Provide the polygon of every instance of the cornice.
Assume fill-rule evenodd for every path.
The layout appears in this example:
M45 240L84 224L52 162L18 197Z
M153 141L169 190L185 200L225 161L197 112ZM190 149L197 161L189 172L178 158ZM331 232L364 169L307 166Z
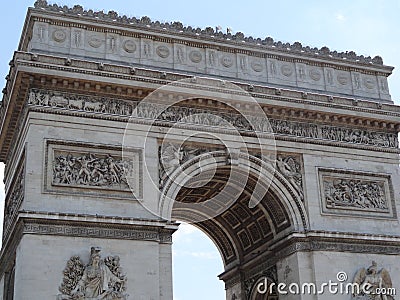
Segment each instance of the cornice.
M100 226L122 228L132 228L130 229L138 228L145 226L148 228L153 228L172 229L177 230L179 223L162 219L154 219L140 218L126 217L107 215L92 214L70 213L65 213L49 211L33 211L21 210L19 214L19 219L29 220L29 222L44 224L56 223L62 225L69 224L73 224L85 226L96 224Z
M341 252L363 254L400 255L400 236L369 234L350 232L314 231L308 231L306 232L294 232L281 239L276 241L269 246L268 250L250 255L246 261L242 262L241 266L234 265L226 269L219 277L226 282L230 280L236 276L238 272L246 272L248 270L257 270L266 269L274 265L283 258L298 252L329 251L330 252Z
M168 72L144 68L135 68L119 65L45 55L17 52L14 57L13 62L17 65L26 68L34 68L47 70L62 71L71 74L91 75L128 81L153 85L146 88L137 86L135 92L129 87L111 83L94 83L87 80L50 76L45 74L35 75L43 85L51 84L59 88L66 89L85 87L85 91L91 88L98 93L116 94L128 97L143 98L155 88L175 81L187 79L193 80L195 88L232 94L239 94L238 91L234 91L224 88L228 81L214 80L214 86L201 86L196 83L197 77L179 72ZM243 96L248 94L261 101L265 99L279 101L280 106L290 107L290 104L300 104L311 108L306 110L318 112L318 108L339 109L347 111L351 114L357 114L352 112L359 112L396 117L400 117L400 107L392 104L373 102L361 98L333 96L319 92L305 92L291 89L277 88L267 85L256 85L233 81L229 81L243 89ZM190 84L186 82L186 87L191 88ZM309 119L308 115L305 119Z
M12 232L4 241L0 257L0 276L6 271L8 264L12 262L15 256L15 252L20 241L25 234L32 234L58 236L65 236L87 238L101 238L127 240L143 240L152 241L163 244L170 244L172 241L172 235L178 228L179 224L174 222L169 222L165 220L160 220L138 219L107 216L46 212L20 211L19 215Z

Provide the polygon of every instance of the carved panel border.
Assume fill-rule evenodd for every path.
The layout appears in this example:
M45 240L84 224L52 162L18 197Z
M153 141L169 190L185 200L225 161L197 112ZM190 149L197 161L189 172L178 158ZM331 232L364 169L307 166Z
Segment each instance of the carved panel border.
M146 231L142 230L122 229L106 228L87 226L58 225L50 224L45 224L26 223L24 226L24 233L35 234L50 235L71 236L75 237L96 238L121 239L128 240L137 240L160 241L160 237L159 233L155 229L154 231L150 230Z
M122 147L98 144L82 143L65 141L45 140L45 147L44 182L44 192L48 193L85 195L99 197L133 199L142 199L143 195L143 179L142 150L133 148L129 149L124 149L124 157L122 158Z
M367 218L395 218L397 217L390 174L378 174L337 169L330 169L318 168L318 172L321 202L321 206L322 214L326 214L348 216L357 216Z
M70 221L66 222L50 221L43 221L28 219L23 221L23 234L53 235L60 236L80 237L87 238L115 239L120 240L131 240L154 241L159 243L168 244L172 244L172 235L175 229L160 228L155 226L148 226L132 225L120 227L121 226L110 224L85 224L78 222Z

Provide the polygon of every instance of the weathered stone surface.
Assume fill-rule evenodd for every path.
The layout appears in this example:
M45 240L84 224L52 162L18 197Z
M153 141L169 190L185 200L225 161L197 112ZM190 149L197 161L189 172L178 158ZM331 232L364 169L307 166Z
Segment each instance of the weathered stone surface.
M3 290L14 294L14 299L86 299L95 298L172 300L172 234L179 226L173 220L193 222L213 239L221 254L226 271L219 276L226 283L227 299L256 298L256 286L263 276L275 283L320 283L335 279L342 270L352 279L355 273L361 281L381 279L389 286L388 276L399 279L400 271L396 264L400 250L399 219L400 200L399 151L400 108L391 104L387 78L393 69L383 65L380 58L363 58L352 52L340 54L325 48L318 49L247 37L240 33L223 35L219 30L186 28L178 22L162 24L145 17L138 19L107 13L51 5L41 0L29 11L20 49L11 63L0 114L0 160L5 162L6 209L0 267L0 300ZM315 295L315 299L349 299L349 295ZM305 295L280 295L279 299L310 299ZM379 266L378 272L362 270L375 260ZM101 247L103 256L98 262L96 247ZM238 82L234 90L228 79Z

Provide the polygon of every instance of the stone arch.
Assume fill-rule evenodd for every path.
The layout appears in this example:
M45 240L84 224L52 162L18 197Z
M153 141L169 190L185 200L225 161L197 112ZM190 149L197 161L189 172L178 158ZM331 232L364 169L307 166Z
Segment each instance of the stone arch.
M227 172L237 172L239 182L241 173L247 173L251 175L246 178L245 188L241 191L235 189L235 179L229 189L232 194L240 194L237 201L219 215L195 224L213 240L221 254L226 268L242 262L254 252L259 253L267 250L269 245L278 239L292 232L302 232L307 229L308 225L303 202L298 190L270 163L266 162L255 156L240 154L234 163L225 150L218 150L198 155L185 162L178 168L171 173L164 183L160 203L160 211L163 218L185 221L190 223L196 221L199 216L208 216L207 204L199 211L193 211L184 204L193 201L201 204L223 189ZM260 184L265 190L265 196L254 208L250 208L248 204L255 184ZM202 180L202 175L214 172L211 180L204 186L191 188L192 184ZM267 178L273 179L269 186Z
M261 276L256 280L251 289L251 294L250 292L249 300L276 300L278 299L278 295L276 289L276 285L273 285L271 289L271 284L276 284L276 283L273 279L269 277ZM265 289L265 293L261 294L257 289L260 284L261 284L262 288Z

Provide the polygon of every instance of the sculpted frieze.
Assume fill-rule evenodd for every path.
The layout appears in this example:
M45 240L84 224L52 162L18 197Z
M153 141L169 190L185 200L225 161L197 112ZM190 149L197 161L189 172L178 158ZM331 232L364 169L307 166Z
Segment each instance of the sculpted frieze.
M359 173L347 171L335 170L325 170L321 169L319 173L323 211L327 213L352 214L356 215L359 214L368 217L391 217L395 214L395 210L393 209L391 185L390 177L386 175L379 175Z
M325 196L327 200L327 207L332 207L332 208L340 206L347 207L365 208L369 209L384 210L388 210L388 204L385 195L383 183L348 179L341 179L337 180L324 180L325 192Z
M142 167L140 150L136 149L127 149L127 155L123 158L121 148L109 147L104 145L78 144L72 142L66 143L58 141L47 141L47 147L46 162L45 187L47 192L89 193L104 196L116 197L117 196L129 197L133 191L135 198L141 198L142 194ZM114 191L108 195L107 191Z
M206 125L211 127L225 128L233 126L239 130L250 131L255 131L261 133L274 133L278 135L301 138L309 138L321 141L339 142L345 144L362 145L383 148L399 148L398 137L396 133L387 133L355 128L326 125L315 123L310 123L268 118L264 116L250 116L251 120L251 124L244 116L234 113L224 112L221 111L216 114L216 110L179 106L174 106L166 108L162 105L154 103L142 103L139 107L137 101L130 101L118 99L70 94L39 90L31 90L28 100L28 104L38 106L67 109L71 111L78 111L97 114L99 118L104 117L104 113L114 115L129 117L134 113L135 116L146 119L155 120L162 122L168 122Z
M69 153L66 156L60 153L56 153L55 159L53 163L53 171L54 169L52 185L62 184L63 185L76 185L91 186L108 187L110 186L125 189L129 188L127 178L128 174L133 172L133 163L127 160L117 159L110 155L102 156L92 153L80 155Z

